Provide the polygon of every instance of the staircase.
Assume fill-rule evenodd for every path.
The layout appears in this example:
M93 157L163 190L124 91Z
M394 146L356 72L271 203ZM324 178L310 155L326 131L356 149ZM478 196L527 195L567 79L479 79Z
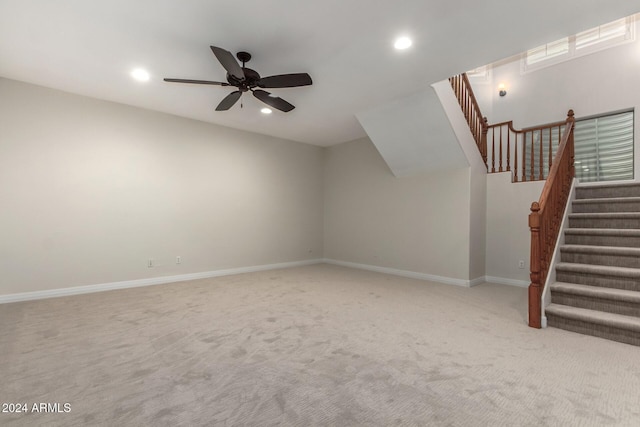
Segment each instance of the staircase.
M619 185L578 186L569 219L569 228L565 230L565 244L560 248L561 260L556 266L556 281L550 288L552 302L545 310L549 326L640 346L640 184L632 183Z

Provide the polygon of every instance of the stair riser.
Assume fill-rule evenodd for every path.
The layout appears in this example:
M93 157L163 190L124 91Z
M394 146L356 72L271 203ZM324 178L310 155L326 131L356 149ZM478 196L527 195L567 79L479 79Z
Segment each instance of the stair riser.
M572 207L572 212L577 213L600 213L623 212L640 212L640 202L610 202L612 203L603 202L601 203L587 203L583 204L579 203L574 203Z
M589 296L560 293L555 291L551 293L553 303L594 310L636 317L640 317L640 303L636 303L625 301L612 301Z
M612 266L619 267L640 268L640 256L622 256L618 255L596 254L579 253L573 252L561 251L561 258L562 262L595 265Z
M604 287L636 291L640 292L640 279L636 278L630 278L607 276L599 276L563 271L557 268L556 271L556 280L562 282Z
M637 237L633 236L612 236L590 235L577 235L565 234L565 243L568 244L582 245L601 246L635 247L640 247L640 236Z
M594 228L617 229L640 229L640 218L573 218L569 217L569 227L574 228Z
M632 186L624 186L607 188L585 187L576 187L576 198L579 199L604 198L623 197L640 197L640 185L636 185Z
M640 346L640 332L630 331L587 322L579 320L569 319L553 315L547 314L548 325L554 327L574 332L598 337L634 345Z

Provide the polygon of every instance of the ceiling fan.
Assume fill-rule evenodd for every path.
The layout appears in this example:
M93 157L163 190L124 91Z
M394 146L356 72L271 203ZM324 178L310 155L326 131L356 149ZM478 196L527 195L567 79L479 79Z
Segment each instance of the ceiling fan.
M274 108L284 112L289 112L296 107L279 97L273 95L261 88L285 88L312 85L312 80L308 73L283 74L266 77L262 77L254 70L244 66L252 58L248 52L238 52L236 56L243 66L240 66L229 51L215 46L210 46L215 56L227 72L227 83L223 82L200 80L165 78L164 81L169 82L226 86L232 86L238 88L225 97L216 107L216 111L225 111L230 109L241 97L244 92L250 91L257 99Z

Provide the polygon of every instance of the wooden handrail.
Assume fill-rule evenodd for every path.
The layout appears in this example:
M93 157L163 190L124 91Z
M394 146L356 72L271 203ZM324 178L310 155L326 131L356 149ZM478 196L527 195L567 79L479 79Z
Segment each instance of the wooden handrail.
M553 156L561 142L562 128L567 122L562 121L519 129L514 129L512 120L489 125L486 118L482 116L481 112L466 74L462 74L449 79L477 145L489 173L504 172L512 172L512 182L519 182L545 180L552 167Z
M562 130L567 121L556 122L519 129L514 129L512 120L487 126L488 140L492 141L491 148L488 153L488 158L492 165L498 159L499 164L506 163L506 168L500 168L496 171L489 170L493 172L513 171L512 182L519 182L545 180L551 169L553 156L561 142ZM493 147L493 141L496 141L497 148ZM513 166L511 163L513 158Z
M475 96L472 89L466 73L451 77L449 80L463 112L486 167L487 165L487 118L482 115Z
M532 203L529 224L531 236L529 303L529 327L541 328L541 297L550 266L575 171L574 166L574 111L569 110L566 120L517 130L513 126L513 122L509 121L488 125L486 118L481 115L480 110L466 74L462 74L449 79L489 173L511 171L513 182L546 180L540 200ZM488 141L491 141L491 150L488 150ZM513 158L513 170L511 163Z
M574 165L574 110L569 110L564 129L562 139L546 181L539 201L532 203L529 218L529 225L531 233L530 276L531 282L529 286L529 326L536 328L541 328L541 297L549 270L571 186L572 181L575 174Z

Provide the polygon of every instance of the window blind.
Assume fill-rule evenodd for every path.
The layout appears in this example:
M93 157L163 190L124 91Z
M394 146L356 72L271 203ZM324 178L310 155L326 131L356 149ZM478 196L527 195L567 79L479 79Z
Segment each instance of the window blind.
M577 121L575 125L574 137L575 145L574 161L576 176L582 182L622 180L633 179L633 156L634 114L632 110L626 112Z

